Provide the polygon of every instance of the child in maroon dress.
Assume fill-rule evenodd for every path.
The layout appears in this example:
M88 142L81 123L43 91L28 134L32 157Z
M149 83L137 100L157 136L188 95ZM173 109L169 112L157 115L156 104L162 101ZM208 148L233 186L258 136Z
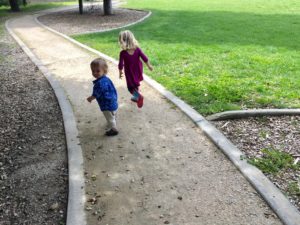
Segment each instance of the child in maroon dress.
M128 30L120 32L119 39L119 43L122 49L121 53L120 51L119 64L118 66L119 70L120 79L122 78L123 70L124 69L128 90L132 95L131 100L137 103L137 104L140 109L143 105L143 97L139 91L140 82L143 80L143 64L141 58L151 72L153 68L149 61L147 57L142 51L139 47L138 43L134 36L132 32Z

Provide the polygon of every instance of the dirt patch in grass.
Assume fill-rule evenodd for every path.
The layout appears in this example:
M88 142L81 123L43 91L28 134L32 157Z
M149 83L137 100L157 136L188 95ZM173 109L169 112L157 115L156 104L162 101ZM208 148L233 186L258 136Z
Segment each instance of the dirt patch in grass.
M95 6L93 7L85 7L84 14L82 15L79 14L78 9L74 9L69 11L55 13L46 15L39 17L39 20L44 24L64 34L71 35L89 32L94 32L122 26L129 24L138 20L142 18L148 14L148 12L144 11L117 8L113 10L113 15L109 16L103 16L103 12L102 7Z
M254 164L259 167L282 192L287 195L291 202L300 210L300 167L299 162L297 163L297 158L300 157L300 116L286 116L282 117L267 117L244 119L223 121L213 122L238 148L244 152L248 159Z
M0 71L0 133L1 135L0 142L0 225L40 225L65 224L68 180L66 146L61 111L51 87L43 76L22 50L18 47L9 35L1 29L0 36ZM5 18L0 18L0 25L2 29Z

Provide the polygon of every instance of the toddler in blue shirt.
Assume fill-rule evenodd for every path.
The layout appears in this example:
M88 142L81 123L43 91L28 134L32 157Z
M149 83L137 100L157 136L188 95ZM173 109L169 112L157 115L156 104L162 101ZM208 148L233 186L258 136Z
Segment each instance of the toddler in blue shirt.
M91 96L87 98L87 102L91 102L96 99L100 107L100 109L103 113L107 121L109 130L106 133L107 136L114 136L118 134L116 123L116 114L118 107L118 100L117 92L111 80L106 76L108 68L107 62L99 57L91 62L90 67L91 67L92 75L97 79L92 82L94 83L93 92Z

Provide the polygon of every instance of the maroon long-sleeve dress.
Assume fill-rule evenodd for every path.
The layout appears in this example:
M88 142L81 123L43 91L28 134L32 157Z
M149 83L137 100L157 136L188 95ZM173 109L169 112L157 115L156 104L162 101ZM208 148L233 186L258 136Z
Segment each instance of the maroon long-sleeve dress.
M147 57L142 51L140 48L136 48L133 54L131 56L126 50L122 50L120 53L119 60L119 64L118 66L121 71L124 67L124 70L128 89L131 93L135 90L137 90L140 85L140 83L143 79L143 64L141 60L142 59L145 63L149 62Z

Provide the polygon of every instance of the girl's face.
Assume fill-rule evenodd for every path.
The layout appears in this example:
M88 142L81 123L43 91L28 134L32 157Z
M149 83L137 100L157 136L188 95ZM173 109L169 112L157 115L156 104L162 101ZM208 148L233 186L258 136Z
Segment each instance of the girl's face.
M104 70L99 66L93 66L92 68L91 66L92 74L95 78L98 78L104 75Z

